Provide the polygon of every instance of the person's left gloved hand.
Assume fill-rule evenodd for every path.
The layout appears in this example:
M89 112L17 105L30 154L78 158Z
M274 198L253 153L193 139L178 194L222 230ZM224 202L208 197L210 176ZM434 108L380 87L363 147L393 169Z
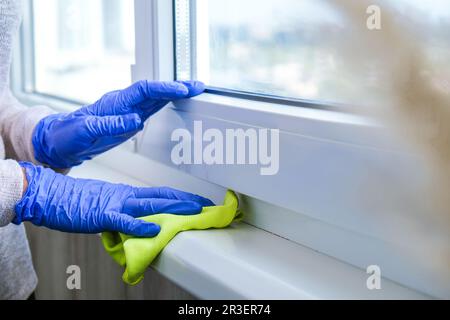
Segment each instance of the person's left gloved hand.
M36 160L55 169L67 169L78 165L125 142L143 129L146 120L159 111L171 101L193 97L202 93L205 88L203 83L194 81L188 82L161 82L139 81L127 89L111 92L105 95L98 101L92 105L86 106L70 114L58 114L49 116L40 121L35 130L32 141L34 147Z
M15 205L15 216L13 223L19 225L27 220L37 226L41 226L64 232L89 234L107 231L114 231L139 237L154 237L160 232L161 227L153 223L148 223L138 218L144 216L156 215L162 213L177 215L195 215L200 213L204 207L215 206L212 201L200 196L165 187L159 188L143 188L120 184L113 184L96 180L76 179L56 173L52 170L37 166L22 161L21 166L25 171L28 185L22 199Z

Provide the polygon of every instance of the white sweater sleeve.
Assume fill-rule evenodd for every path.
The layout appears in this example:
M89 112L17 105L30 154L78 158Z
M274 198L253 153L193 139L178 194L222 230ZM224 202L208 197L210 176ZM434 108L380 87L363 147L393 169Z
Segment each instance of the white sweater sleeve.
M0 109L0 134L3 139L5 147L6 158L21 161L37 162L34 156L34 149L32 143L32 137L36 126L41 119L53 113L51 109L47 107L26 107L19 103L11 94L8 89L8 91L4 98L2 99Z
M27 161L36 163L32 141L32 137L36 126L41 119L52 113L51 109L44 107L28 108L19 103L12 95L9 88L9 83L10 69L12 58L12 46L17 35L21 20L22 4L22 0L0 0L0 146L0 227L5 225L11 222L15 216L14 209L16 203L21 199L23 190L23 174L19 164L15 161L1 159L13 159L19 161ZM3 151L3 149L2 139L5 147Z
M23 189L23 173L18 161L27 161L37 163L34 156L34 149L32 143L32 136L37 123L44 117L52 113L51 109L44 107L29 108L22 105L9 93L3 97L0 103L0 145L3 139L4 149L0 153L5 152L6 159L13 159L17 161L10 160L0 160L0 227L8 225L15 217L14 206L19 202L22 197Z

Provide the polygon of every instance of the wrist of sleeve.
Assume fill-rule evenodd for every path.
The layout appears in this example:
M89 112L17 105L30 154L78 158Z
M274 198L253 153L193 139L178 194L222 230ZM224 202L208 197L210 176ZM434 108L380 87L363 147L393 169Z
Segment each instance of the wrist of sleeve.
M15 211L15 206L22 199L23 193L23 172L21 166L17 162L10 160L1 160L0 163L0 228L12 223L16 216Z
M34 163L38 163L35 157L34 148L32 142L35 129L39 122L46 117L52 114L52 111L46 107L33 107L21 111L17 113L9 119L9 124L6 128L8 139L5 140L6 153L16 160L21 161L28 161Z

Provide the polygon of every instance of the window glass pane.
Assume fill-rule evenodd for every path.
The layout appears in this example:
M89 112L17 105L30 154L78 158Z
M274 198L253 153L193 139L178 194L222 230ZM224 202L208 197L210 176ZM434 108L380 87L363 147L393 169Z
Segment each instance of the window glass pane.
M226 0L176 0L177 50L177 75L179 79L192 78L202 80L212 87L287 97L343 103L358 103L370 101L369 96L386 89L386 74L382 73L384 59L390 59L388 44L380 57L371 53L371 45L367 38L375 34L369 32L388 33L387 29L371 31L366 24L370 16L366 10L369 6L357 8L359 1L351 0ZM447 0L387 0L379 1L381 10L381 24L391 18L402 25L402 38L409 39L420 46L427 61L424 72L436 72L437 78L450 80L450 7Z
M76 101L85 102L94 101L106 92L128 86L131 82L130 66L134 63L134 6L132 0L34 0L33 5L33 20L34 42L35 90L40 93L48 94Z

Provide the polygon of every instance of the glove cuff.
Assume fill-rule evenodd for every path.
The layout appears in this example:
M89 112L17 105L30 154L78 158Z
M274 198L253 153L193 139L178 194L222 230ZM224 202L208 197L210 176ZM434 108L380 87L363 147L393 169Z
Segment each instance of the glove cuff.
M15 217L12 223L19 225L25 221L34 221L35 219L33 212L29 207L28 203L34 203L33 199L37 193L38 185L37 177L43 169L42 167L38 167L30 163L26 162L18 162L21 168L25 169L25 173L28 183L28 187L23 196L21 200L16 204L15 209Z

